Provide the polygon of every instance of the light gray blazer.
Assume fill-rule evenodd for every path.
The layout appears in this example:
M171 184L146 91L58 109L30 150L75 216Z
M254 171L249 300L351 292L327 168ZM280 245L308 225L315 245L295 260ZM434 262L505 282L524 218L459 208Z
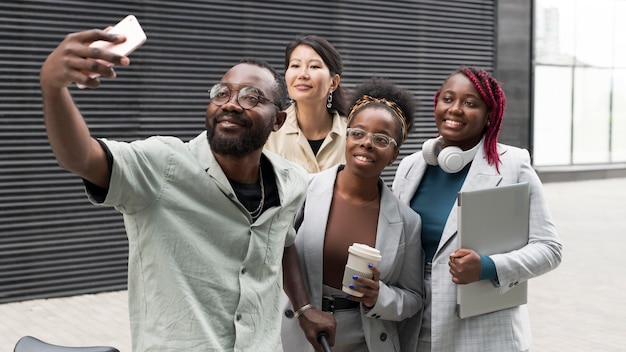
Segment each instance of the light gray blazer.
M421 245L421 219L413 210L399 201L381 179L382 191L376 241L376 247L381 253L382 259L378 266L381 272L379 297L374 307L367 311L361 306L361 317L369 350L378 352L397 351L403 346L402 351L415 349L418 335L411 333L417 329L421 321L423 285L423 253ZM322 304L323 271L323 246L334 186L339 165L319 173L311 175L304 211L304 217L295 242L298 253L300 266L312 305L319 310ZM299 325L297 318L287 318L283 313L282 332L283 347L285 352L296 352L313 351L312 347L307 341ZM398 326L411 326L410 334L398 335ZM292 310L291 305L286 302L283 311ZM336 336L336 341L340 340L342 336ZM335 269L343 271L344 267Z
M459 319L456 313L456 286L451 280L448 264L450 254L458 248L457 239L457 207L454 205L449 215L440 241L432 262L432 300L427 300L424 304L432 304L432 352L454 351L459 352L479 351L486 352L524 351L530 349L531 339L530 325L526 305L465 319ZM476 154L460 191L468 191L526 182L530 185L530 195L529 244L519 250L490 256L495 263L501 292L504 293L519 283L548 272L560 265L562 248L545 199L541 183L530 163L530 157L527 150L501 144L497 144L501 161L499 174L495 167L488 164L482 147ZM416 191L427 166L420 151L404 158L399 165L393 184L393 191L404 203L408 204Z

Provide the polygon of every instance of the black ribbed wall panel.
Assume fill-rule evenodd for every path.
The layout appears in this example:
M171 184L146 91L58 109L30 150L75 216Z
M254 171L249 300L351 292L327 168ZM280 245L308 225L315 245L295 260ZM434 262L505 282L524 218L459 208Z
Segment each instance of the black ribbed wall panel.
M349 88L373 74L389 77L415 94L419 104L415 127L401 152L401 157L420 148L423 140L436 134L432 116L432 96L445 76L461 64L479 65L493 71L495 59L495 0L475 1L253 1L111 1L103 2L54 0L50 1L13 1L0 3L0 234L0 302L124 289L126 285L127 243L121 215L110 208L91 205L85 197L81 180L59 168L50 150L44 129L38 80L39 69L47 54L70 32L111 25L129 13L137 15L148 36L147 43L131 56L132 66L117 69L119 79L107 81L96 91L70 88L95 137L130 140L157 134L179 136L186 141L203 129L208 88L231 66L244 56L256 56L266 59L282 72L284 45L297 34L314 33L325 37L337 46L344 58L345 70L342 83ZM391 182L397 163L384 173L385 179Z

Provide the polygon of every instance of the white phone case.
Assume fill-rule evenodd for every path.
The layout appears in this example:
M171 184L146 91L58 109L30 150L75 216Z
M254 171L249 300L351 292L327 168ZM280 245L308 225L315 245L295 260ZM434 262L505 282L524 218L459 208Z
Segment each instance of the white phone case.
M126 36L126 41L117 45L107 41L96 41L91 44L90 47L95 47L114 52L119 55L127 56L135 50L145 42L147 38L135 15L128 15L108 31L108 33L115 34L122 34Z
M89 47L95 47L112 52L119 55L126 56L130 54L145 42L147 38L145 33L142 28L137 19L134 15L128 15L108 31L108 33L117 34L122 34L126 36L126 41L119 44L114 44L110 42L101 40L91 43ZM94 73L89 77L93 78L97 78L99 75ZM85 86L81 84L77 84L77 87L81 89L85 88Z

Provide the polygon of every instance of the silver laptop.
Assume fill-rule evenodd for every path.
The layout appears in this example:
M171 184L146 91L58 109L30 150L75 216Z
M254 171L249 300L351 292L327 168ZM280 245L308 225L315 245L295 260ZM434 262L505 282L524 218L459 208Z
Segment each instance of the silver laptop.
M481 190L464 192L458 192L458 234L460 247L474 250L480 254L487 255L509 252L525 246L528 242L529 210L529 187L527 183L522 183ZM464 318L492 312L516 306L527 303L527 282L520 283L512 289L501 295L499 288L490 280L482 280L474 283L457 286L457 307L459 317Z

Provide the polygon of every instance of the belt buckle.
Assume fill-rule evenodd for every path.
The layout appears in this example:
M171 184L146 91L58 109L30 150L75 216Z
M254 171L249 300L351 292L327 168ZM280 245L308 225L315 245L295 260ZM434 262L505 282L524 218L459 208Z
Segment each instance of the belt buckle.
M334 313L335 307L335 299L332 297L327 296L323 296L322 303L322 311L330 312L332 314Z

